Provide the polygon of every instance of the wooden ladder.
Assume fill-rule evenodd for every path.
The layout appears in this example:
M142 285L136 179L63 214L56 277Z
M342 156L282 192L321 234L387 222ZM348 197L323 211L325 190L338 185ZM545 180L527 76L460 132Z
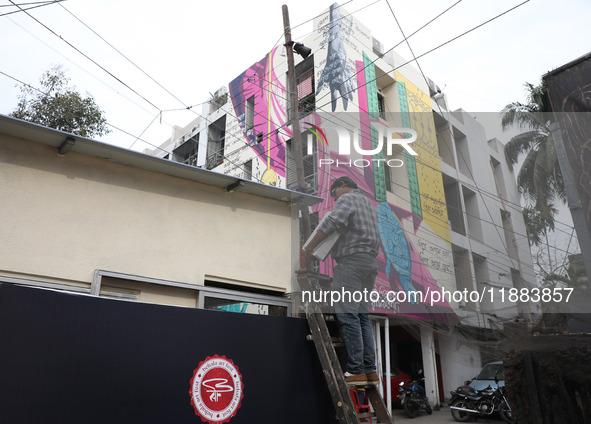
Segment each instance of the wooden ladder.
M307 337L314 343L333 402L339 424L358 424L362 419L377 418L377 424L392 424L393 420L389 413L376 385L350 386L346 385L344 374L340 365L339 359L336 353L334 341L326 324L326 319L319 305L314 302L304 304L307 320L312 334ZM373 408L373 413L357 413L356 409L350 394L350 389L361 389L365 389L366 396ZM301 291L317 292L321 290L316 277L305 271L300 271L297 276Z

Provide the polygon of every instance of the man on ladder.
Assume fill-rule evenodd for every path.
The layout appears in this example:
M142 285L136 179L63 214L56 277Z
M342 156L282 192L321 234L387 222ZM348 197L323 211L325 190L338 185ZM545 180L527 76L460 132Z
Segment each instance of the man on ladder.
M380 242L376 209L351 178L344 176L335 180L331 187L331 195L336 202L331 214L320 224L314 237L303 250L307 255L311 255L317 245L335 231L342 233L330 252L337 263L333 271L333 289L345 295L335 305L335 311L342 330L348 356L345 374L345 380L348 385L359 386L370 384L378 384L379 378L376 372L374 339L372 327L369 317L369 294L373 289L377 273L377 257ZM353 302L355 292L357 297L362 296L362 302Z

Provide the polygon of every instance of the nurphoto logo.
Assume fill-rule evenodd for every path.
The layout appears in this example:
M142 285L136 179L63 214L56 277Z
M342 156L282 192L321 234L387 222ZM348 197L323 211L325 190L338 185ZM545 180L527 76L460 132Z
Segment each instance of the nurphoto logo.
M359 128L348 130L342 127L329 127L324 130L314 124L306 123L310 126L309 130L312 134L308 134L307 145L307 154L312 155L314 150L313 148L314 144L313 135L317 138L318 142L328 147L328 139L325 130L332 130L331 132L336 132L338 144L338 153L342 156L350 156L353 149L357 154L365 157L378 155L384 151L384 143L386 147L386 153L388 157L393 155L394 146L401 146L409 155L413 156L417 155L416 151L409 145L417 140L417 132L413 129L401 127L379 128L378 131L377 141L372 149L364 149L361 143L359 133ZM402 167L405 163L400 159L385 159L380 157L374 159L360 158L353 160L343 160L328 158L320 158L318 165L354 166L360 168L368 167L371 165L377 166Z

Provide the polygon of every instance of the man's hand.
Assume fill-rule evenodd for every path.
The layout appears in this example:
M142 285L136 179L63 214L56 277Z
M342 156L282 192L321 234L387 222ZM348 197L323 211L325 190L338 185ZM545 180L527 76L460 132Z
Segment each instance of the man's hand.
M307 246L302 248L303 252L308 256L312 256L314 250L323 240L327 238L328 235L321 231L317 231L315 235Z

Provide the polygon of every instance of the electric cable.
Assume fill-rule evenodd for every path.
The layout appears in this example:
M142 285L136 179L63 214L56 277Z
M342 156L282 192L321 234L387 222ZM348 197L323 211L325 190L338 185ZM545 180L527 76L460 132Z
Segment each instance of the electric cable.
M37 2L21 3L17 5L16 4L10 5L0 5L0 7L11 7L18 6L33 5L37 5L31 7L10 12L4 13L5 14L0 14L0 17L18 13L22 13L22 12L54 4L59 3L66 0L51 0L53 1Z
M525 4L531 0L526 0L521 3L505 11L470 29L452 38L425 52L418 56L414 59L406 62L385 73L388 74L397 70L423 57L456 40L481 27L491 22ZM348 92L341 94L340 98L350 93ZM324 96L317 100L320 100L325 97L329 95L329 93ZM373 81L368 81L363 85L366 85ZM374 79L374 81L378 80L381 76ZM344 84L345 80L341 85Z
M63 5L59 4L64 10L72 16L89 30L104 42L138 70L146 76L157 85L186 108L189 109L187 105L175 95L151 76L119 50L84 22L69 10Z
M149 100L128 85L96 61L88 56L75 46L46 25L16 4L13 0L9 0L12 4L18 7L26 14L54 35L59 38L65 43L76 51L90 61L109 75L128 89L134 93L145 101L157 110L162 110Z

